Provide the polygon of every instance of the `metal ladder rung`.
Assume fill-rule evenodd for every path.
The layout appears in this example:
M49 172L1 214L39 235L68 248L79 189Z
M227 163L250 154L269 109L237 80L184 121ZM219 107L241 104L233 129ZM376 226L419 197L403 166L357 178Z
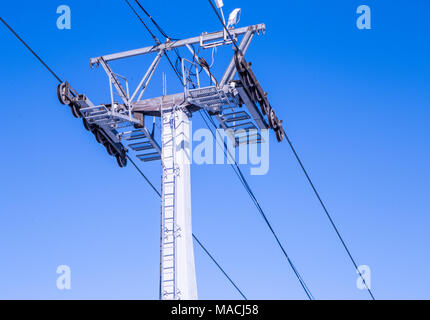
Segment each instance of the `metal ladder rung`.
M135 129L128 132L123 133L125 134L129 134L129 135L142 133L142 131L141 130L137 130Z
M163 268L163 273L164 277L162 278L166 278L166 276L169 276L168 279L169 277L169 279L164 280L166 281L170 281L174 279L170 279L171 278L170 275L171 276L175 273L170 270L165 270L165 268ZM167 262L171 262L173 261L169 261ZM168 268L167 266L166 268Z
M201 91L189 91L190 97L194 99L200 99L210 97L217 97L219 96L217 91L205 92Z
M163 295L165 297L172 296L172 299L174 297L174 293L172 292L164 292Z
M242 141L237 141L237 144L240 145L249 144L247 145L252 144L258 144L262 142L262 139L255 139L251 141L246 140Z
M146 138L146 136L143 132L142 134L136 135L131 135L122 139L129 141L133 141L141 139Z
M234 131L233 133L234 135L237 139L246 138L244 137L248 138L261 137L260 133L259 132L255 132L255 130L249 131L251 130L246 130L248 131ZM249 133L252 132L252 134Z
M157 155L159 156L159 153L157 152L154 152L150 153L137 155L138 158L142 158L149 157Z
M127 125L123 125L118 128L120 129L125 129L130 127L133 125L130 125L130 122L125 120L123 120L125 121L120 123L124 123Z
M218 97L220 96L214 95L212 96L208 96L196 98L192 99L195 100L201 103L207 103L212 102L212 104L215 103L219 103L220 100L223 100Z
M233 113L236 113L237 111L236 112L237 107L235 105L233 106L224 106L222 109L222 111L230 110L232 114ZM226 115L224 114L220 114L220 116Z
M233 133L235 137L240 139L241 138L252 138L257 137L257 138L261 137L261 134L255 130L251 130L253 129L249 130L244 130L246 131L240 130L234 131Z
M228 123L241 121L245 120L249 120L251 118L248 115L246 116L240 116L236 118L223 119L224 122Z
M87 121L92 124L96 124L100 126L107 126L109 125L109 121L111 120L108 119L100 119L102 120L97 120Z
M104 119L95 120L91 120L87 122L92 123L99 125L100 126L108 126L110 122L108 122L112 120L108 118L102 118Z
M174 279L170 280L170 279L168 280L164 280L161 282L165 283L166 281L166 287L164 291L163 292L163 296L172 295L174 295L174 291L170 291L167 289L174 290L174 284L167 284L168 282L172 282L173 280Z
M81 108L82 109L79 109L84 111L80 111L85 113L89 116L92 116L105 115L109 113L110 112L106 109L101 110L87 111L86 111Z
M161 158L159 155L158 157L154 157L145 159L140 159L144 162L150 162L154 161L161 160Z
M107 120L103 120L97 121L97 120L93 122L98 124L100 125L102 125L109 126L116 125L121 122L115 121L116 120L111 121L109 119ZM109 121L111 122L102 122L104 121Z
M169 293L166 292L164 293L163 294L164 297L168 297L169 299L170 295L173 300L174 296L174 293L173 292Z
M229 108L233 111L229 113L223 113L222 116L225 117L229 117L229 118L237 116L248 116L250 119L250 116L244 111L243 110L235 111L235 107L231 107Z
M163 270L169 270L174 269L174 267L164 267Z
M150 141L146 140L146 141L139 142L130 144L128 146L131 148L136 147L143 144L150 144Z
M257 130L257 127L251 122L246 122L248 123L244 123L232 126L227 126L227 129L236 129L241 128L243 130L248 130L253 129Z
M158 160L162 159L161 158L160 154L158 152L154 152L154 153L145 154L141 155L137 155L137 158L144 162L148 162Z
M137 151L143 151L153 149L155 148L151 145L153 144L150 144L145 146L139 147L131 147L132 150Z
M92 107L81 108L80 110L85 112L91 110L99 110L97 111L107 110L107 108L105 107L96 106L92 106Z
M112 117L110 116L109 118L114 122L119 124L120 123L125 123L129 121L120 118Z
M163 279L163 282L170 282L174 281L174 279ZM165 269L164 267L163 270Z
M233 134L236 139L237 142L245 140L251 140L252 138L256 138L253 140L263 140L261 134L258 132L253 128L246 130L245 131L241 130L234 131Z
M86 116L85 119L90 120L94 120L94 122L96 118L97 119L104 117L108 119L109 119L109 114L108 116L105 112L104 114L96 115Z
M81 108L82 112L85 112L89 114L90 115L92 115L105 114L109 112L107 109L88 110L85 110L85 108Z
M163 144L167 144L169 141L173 139L173 135L171 134L165 134L164 137L166 141L167 139L167 142Z

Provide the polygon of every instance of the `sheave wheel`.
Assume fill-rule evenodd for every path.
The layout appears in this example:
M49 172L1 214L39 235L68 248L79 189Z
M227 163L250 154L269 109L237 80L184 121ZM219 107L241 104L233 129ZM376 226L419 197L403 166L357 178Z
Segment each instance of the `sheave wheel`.
M70 106L72 113L75 118L80 118L80 113L77 106L76 106L73 102Z
M67 97L66 92L67 88L65 83L62 83L57 86L57 97L61 104L66 105L70 104L71 102Z
M276 131L276 137L278 142L282 142L284 138L284 131L280 128L279 127Z
M126 166L127 162L127 161L126 157L122 157L122 156L118 154L116 157L117 162L120 168L122 168Z
M105 139L102 133L98 130L94 132L95 136L95 137L98 143L103 144L104 144Z

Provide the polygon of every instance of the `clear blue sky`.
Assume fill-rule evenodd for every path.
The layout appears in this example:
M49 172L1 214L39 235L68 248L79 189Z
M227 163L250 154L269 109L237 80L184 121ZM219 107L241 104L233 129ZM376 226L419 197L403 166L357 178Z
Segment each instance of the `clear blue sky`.
M429 160L430 77L429 2L420 0L404 2L383 0L283 1L226 0L226 11L240 6L243 10L241 26L266 22L267 35L255 39L247 55L295 145L358 263L372 267L372 291L378 299L429 298L430 233ZM0 25L0 83L3 140L0 161L0 298L71 299L158 299L160 202L131 165L121 170L55 96L56 82L4 27ZM151 45L151 39L123 1L42 1L0 2L0 13L62 77L97 103L108 102L108 83L102 69L90 70L89 57ZM192 166L193 229L250 299L304 299L305 295L254 206L228 166ZM317 299L368 299L367 293L356 288L357 275L286 144L277 144L272 136L270 172L264 177L249 177L250 183L297 267ZM173 37L186 37L221 28L206 0L177 2L148 0L144 4ZM235 299L240 297L200 249L195 247L199 296L203 299ZM135 83L150 60L138 58L114 66ZM365 3L372 8L372 30L360 31L356 28L356 7ZM72 8L72 29L64 32L56 28L56 7L63 3ZM59 291L56 287L56 269L62 263L72 268L72 291ZM160 69L168 72L169 94L181 90L164 60ZM141 168L159 186L159 164L150 164ZM148 97L161 94L161 78L158 74L148 92ZM218 54L220 73L225 53ZM202 126L199 118L195 117L194 127Z

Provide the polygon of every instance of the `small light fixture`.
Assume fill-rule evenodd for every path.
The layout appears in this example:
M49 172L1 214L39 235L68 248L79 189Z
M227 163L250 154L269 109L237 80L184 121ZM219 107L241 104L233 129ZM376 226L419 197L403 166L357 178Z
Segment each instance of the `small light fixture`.
M236 8L230 13L228 21L227 28L230 28L238 24L240 20L241 14L241 10L240 8Z
M215 0L216 5L218 9L220 9L224 6L223 1L224 0Z

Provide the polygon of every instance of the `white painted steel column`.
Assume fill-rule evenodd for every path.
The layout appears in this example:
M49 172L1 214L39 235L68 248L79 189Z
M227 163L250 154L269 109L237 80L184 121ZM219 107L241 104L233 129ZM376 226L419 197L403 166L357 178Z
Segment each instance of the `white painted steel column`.
M191 208L191 200L190 171L191 153L190 122L187 113L179 107L169 111L163 111L162 116L162 205L161 252L161 299L166 300L175 299L190 300L197 299L197 290L193 246Z

